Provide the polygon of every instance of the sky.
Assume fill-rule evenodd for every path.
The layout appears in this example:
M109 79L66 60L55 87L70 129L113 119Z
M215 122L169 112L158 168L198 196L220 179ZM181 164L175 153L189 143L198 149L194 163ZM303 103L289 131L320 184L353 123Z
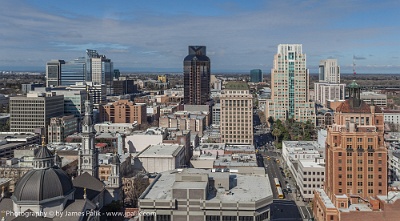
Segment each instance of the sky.
M278 44L303 44L303 52L307 57L307 66L311 73L317 73L320 59L337 58L342 73L351 73L354 59L357 73L400 73L400 1L377 0L283 0L242 0L195 0L115 0L111 1L95 0L44 1L40 0L1 0L0 5L0 70L35 70L44 71L46 62L53 59L61 59L66 61L85 56L85 49L93 49L114 61L114 67L123 72L182 72L184 57L188 54L188 45L203 45L207 47L207 56L211 59L211 72L248 72L252 69L261 69L265 73L270 73Z

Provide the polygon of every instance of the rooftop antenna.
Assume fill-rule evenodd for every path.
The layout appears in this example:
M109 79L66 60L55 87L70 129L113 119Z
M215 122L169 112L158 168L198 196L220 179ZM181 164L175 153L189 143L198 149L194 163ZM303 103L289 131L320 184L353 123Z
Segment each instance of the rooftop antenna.
M355 59L355 55L353 55L353 75L356 75L356 71L355 66L356 68Z

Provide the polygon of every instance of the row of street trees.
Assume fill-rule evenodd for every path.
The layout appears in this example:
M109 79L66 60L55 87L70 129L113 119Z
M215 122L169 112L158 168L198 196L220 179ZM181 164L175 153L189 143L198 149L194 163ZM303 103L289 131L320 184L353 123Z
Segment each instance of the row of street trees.
M311 121L303 122L298 122L292 119L289 119L285 121L277 120L275 122L271 116L268 120L271 127L272 133L276 140L276 147L281 149L282 145L282 141L286 140L297 141L310 141L316 139L316 131L315 127Z

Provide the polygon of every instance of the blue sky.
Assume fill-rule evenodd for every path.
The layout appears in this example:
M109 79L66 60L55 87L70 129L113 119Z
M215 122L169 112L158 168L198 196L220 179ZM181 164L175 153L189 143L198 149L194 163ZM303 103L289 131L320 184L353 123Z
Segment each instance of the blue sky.
M303 51L307 56L307 66L313 73L317 72L319 61L328 58L337 58L342 69L342 73L352 73L353 54L356 58L357 73L400 73L400 1L337 0L333 1L306 0L302 1L212 0L193 1L189 0L108 1L80 0L57 1L21 0L2 0L0 4L0 70L12 69L27 70L25 69L43 70L47 61L53 59L71 60L84 55L85 49L94 49L110 58L122 72L133 71L182 71L183 58L187 55L187 45L205 45L211 61L212 72L232 71L245 72L257 68L268 74L272 66L273 56L277 50L277 45L283 43L303 44Z

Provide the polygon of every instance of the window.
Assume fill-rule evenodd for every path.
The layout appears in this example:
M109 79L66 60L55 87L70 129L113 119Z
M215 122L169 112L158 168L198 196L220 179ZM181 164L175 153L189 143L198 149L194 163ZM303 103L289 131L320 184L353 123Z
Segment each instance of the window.
M358 186L362 186L363 184L363 182L358 182Z
M346 138L347 142L352 142L352 138L347 138L347 140Z
M352 167L347 167L347 171L352 171Z
M342 182L338 182L338 185L341 186L342 184Z
M347 156L352 156L352 152L347 152Z
M358 138L357 141L358 142L362 142L362 138Z
M357 170L358 171L363 171L363 168L362 167L358 167Z
M378 169L379 172L382 172L382 168L380 166Z
M340 152L339 151L338 156L342 156L342 152Z
M368 142L373 142L373 138L368 138Z
M368 186L373 186L373 182L368 182Z
M368 171L370 172L373 171L373 167L368 167Z
M352 174L347 174L347 178L352 178Z
M347 182L347 186L352 186L352 182Z
M342 171L342 167L338 167L338 171Z

